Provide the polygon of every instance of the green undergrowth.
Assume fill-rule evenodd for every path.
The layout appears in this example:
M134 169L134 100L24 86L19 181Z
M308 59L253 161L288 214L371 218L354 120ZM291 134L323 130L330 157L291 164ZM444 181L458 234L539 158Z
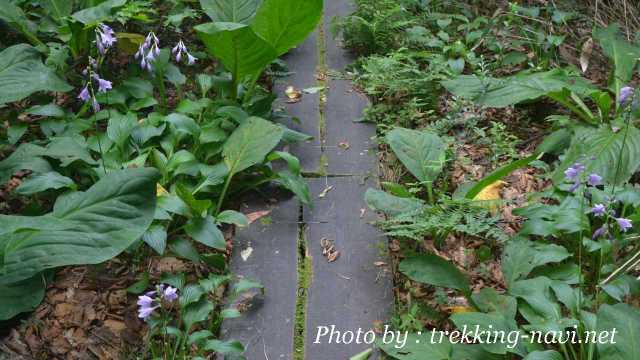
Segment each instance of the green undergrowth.
M393 254L397 257L396 312L391 322L398 330L411 332L409 344L401 349L377 342L389 357L400 360L436 356L449 360L523 359L586 360L634 360L640 352L640 342L625 334L614 343L589 342L590 332L597 330L610 337L613 328L624 327L628 333L640 332L640 282L636 267L640 258L640 246L636 245L640 207L637 175L640 168L640 91L635 89L640 48L640 36L626 37L618 24L595 23L580 4L569 2L503 2L483 1L357 0L354 13L333 21L333 30L343 35L345 45L360 56L350 68L356 84L371 98L372 103L364 117L378 126L378 140L388 161L380 189L369 189L364 197L369 207L387 216L376 224L391 237ZM434 329L467 329L475 327L533 336L538 331L574 336L577 341L508 342L456 341L430 343L424 335ZM606 85L601 78L589 79L587 68L602 65L609 75ZM576 49L578 54L574 59L565 55L567 47ZM598 64L598 54L602 54L608 64ZM576 40L575 33L587 34Z

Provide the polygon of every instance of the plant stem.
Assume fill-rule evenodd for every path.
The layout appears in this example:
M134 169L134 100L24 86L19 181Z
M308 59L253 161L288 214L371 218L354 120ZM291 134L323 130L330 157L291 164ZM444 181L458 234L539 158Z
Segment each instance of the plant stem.
M227 192L232 178L234 174L230 173L225 183L221 194L218 200L218 201L215 214L217 216L220 212Z
M166 94L166 90L163 76L159 75L156 76L161 99L161 113L165 115L168 105L168 103Z

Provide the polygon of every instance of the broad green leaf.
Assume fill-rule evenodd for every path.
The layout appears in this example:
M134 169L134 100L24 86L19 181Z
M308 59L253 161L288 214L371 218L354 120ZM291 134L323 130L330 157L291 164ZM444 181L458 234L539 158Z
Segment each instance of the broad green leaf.
M254 165L261 163L270 152L277 146L281 139L284 131L281 127L261 118L251 117L235 130L224 144L223 153L224 162L229 170L229 174L233 175Z
M426 284L459 290L469 294L469 283L468 279L452 262L448 261L437 255L427 253L409 257L401 262L398 270L411 279Z
M187 284L182 290L179 298L179 302L181 307L194 303L200 300L205 293L204 289L200 285L196 284Z
M432 331L427 332L423 331L421 335L408 333L405 346L398 346L397 340L387 344L383 343L381 335L376 338L376 345L392 358L400 360L499 360L505 358L498 355L492 354L485 351L477 345L471 345L451 344L448 339L443 333L442 341L440 341L440 333L436 331L432 340Z
M290 49L302 42L316 27L319 22L322 15L323 5L323 0L263 0L262 4L258 10L251 26L258 35L264 39L276 50L277 56L284 54Z
M37 105L30 108L25 111L26 114L48 117L56 117L60 118L65 116L65 112L63 108L58 105L54 103L44 105Z
M274 182L291 191L295 195L296 195L301 202L305 204L310 205L312 201L309 188L307 183L305 179L300 175L295 175L290 172L285 170L278 173L278 178Z
M23 10L18 6L8 1L4 1L0 7L0 20L12 27L17 31L23 34L32 44L37 45L41 44L40 40L36 37L37 27L34 23L29 20Z
M482 312L502 314L506 319L515 319L517 312L517 302L515 298L510 296L499 294L494 288L483 288L480 292L473 294L472 297L475 303Z
M349 360L368 360L373 352L373 349L370 348L370 349L365 350L362 352L358 354L351 357L350 358Z
M421 131L401 128L397 128L387 133L386 140L398 158L413 175L420 181L435 181L441 172L446 159L446 146L440 137L432 133Z
M602 305L597 315L597 329L598 333L608 331L610 336L613 329L616 329L615 344L610 341L605 341L597 345L598 351L598 360L623 360L640 359L640 311L623 303L614 305ZM610 337L606 340L612 340Z
M620 93L620 89L626 85L632 78L636 63L640 57L640 47L636 46L622 38L620 32L620 27L616 24L612 24L605 28L598 28L594 29L593 34L594 39L599 43L607 57L613 62L614 70L612 77L613 85L617 97L619 100Z
M61 266L85 264L97 264L108 260L118 255L141 237L152 221L155 209L156 197L156 181L159 177L157 171L150 169L128 169L109 173L85 192L75 192L58 198L52 213L38 217L23 217L22 225L27 225L11 232L0 235L0 244L4 244L4 262L0 264L0 283L5 285L29 278L47 269ZM12 222L18 217L8 217ZM0 221L7 216L0 216Z
M97 162L92 158L84 139L81 137L67 137L65 136L53 138L47 147L44 156L60 160L61 166L66 167L75 161L79 160L87 164L97 164Z
M190 220L185 226L186 233L195 240L207 246L220 250L226 250L226 242L222 232L215 223L214 219L209 215L204 218L197 217Z
M593 86L581 77L567 73L567 71L560 69L556 69L547 72L535 73L522 73L506 78L479 77L475 75L463 75L442 83L444 87L455 95L474 102L479 105L489 107L504 107L517 104L528 100L532 100L568 89L580 95L586 95L595 90Z
M243 214L239 212L231 210L226 210L217 215L216 220L219 223L233 224L241 227L245 227L249 225L247 217Z
M111 17L113 13L116 8L124 6L128 0L108 0L99 4L99 5L81 10L73 14L72 17L85 25L89 25L96 24L103 21L107 20Z
M424 203L422 200L415 198L408 198L398 197L383 191L371 188L368 188L365 194L365 201L370 208L379 211L381 211L390 216L394 216L417 211L424 207Z
M210 18L215 22L231 22L235 23L248 24L254 16L260 2L259 0L200 0L201 7Z
M458 329L462 329L466 326L467 329L474 329L478 328L481 331L504 331L506 334L518 331L516 322L512 319L507 319L500 314L493 313L488 314L477 312L470 312L468 313L461 313L455 314L450 317L451 321L455 324ZM514 353L522 355L524 351L522 344L517 344L514 348L512 344L505 342L492 343L482 344L481 347L490 353L502 355L508 353ZM511 345L513 348L509 348Z
M546 351L535 351L528 354L523 360L564 360L563 356L561 354L554 350L550 350Z
M23 182L21 184L16 190L17 193L23 195L29 195L52 189L59 189L67 187L72 187L75 185L73 180L56 172L47 172L49 173L37 174L32 176Z
M256 76L269 64L279 56L273 46L268 43L262 38L255 34L252 28L247 25L235 23L223 22L218 23L208 23L199 25L194 28L210 53L219 59L228 71L231 71L234 81L240 81L247 76Z
M30 143L23 143L8 157L0 162L0 183L4 183L10 179L15 173L21 170L30 170L35 173L44 173L53 171L50 164L44 159L41 157L46 153L46 149Z
M191 328L196 324L203 321L207 320L214 307L212 303L206 299L201 299L201 300L193 304L188 305L183 311L182 319L184 323L188 333Z
M572 255L563 247L555 244L545 244L533 242L522 238L514 238L505 245L501 261L503 274L506 282L509 286L517 280L525 277L530 274L534 268L547 264L561 262Z
M556 321L561 319L562 315L560 307L553 297L550 289L551 281L545 277L538 277L536 278L516 281L509 285L509 294L527 302L531 309L546 320L552 320Z
M178 256L191 261L195 263L199 263L201 259L198 251L193 245L190 241L182 237L180 237L169 244L170 250Z
M212 205L212 200L201 200L197 199L193 196L192 192L185 187L181 184L176 185L176 192L180 199L188 206L191 211L193 215L200 217L204 217Z
M123 86L127 91L130 95L138 99L142 99L153 96L153 86L150 81L141 78L133 77L127 79L123 81Z
M238 341L226 341L226 342L218 340L209 340L204 344L204 349L217 352L216 353L225 355L230 354L241 355L245 350L243 345Z
M607 124L599 128L583 127L576 129L571 144L562 161L553 176L553 180L556 185L562 184L565 176L564 172L568 167L577 162L581 162L586 168L586 174L596 173L603 177L603 181L608 184L622 185L627 182L630 178L640 167L640 130L631 125L627 132L625 127L614 132Z
M73 9L74 1L72 0L40 0L40 5L47 11L48 15L58 22L62 22L63 18L71 15Z
M38 274L29 279L7 285L0 285L0 321L9 319L23 312L35 310L44 297L46 285L44 275Z
M142 235L142 240L153 249L160 255L164 254L166 247L167 237L167 233L164 227L159 225L153 225Z
M121 149L129 139L131 135L134 130L138 125L137 117L135 113L131 112L125 114L120 114L118 113L111 116L108 122L107 130L107 134L110 140L111 140Z
M26 44L19 44L7 48L0 52L0 105L21 100L34 93L42 91L65 92L73 89L51 69L44 65L40 59L40 55L36 49Z

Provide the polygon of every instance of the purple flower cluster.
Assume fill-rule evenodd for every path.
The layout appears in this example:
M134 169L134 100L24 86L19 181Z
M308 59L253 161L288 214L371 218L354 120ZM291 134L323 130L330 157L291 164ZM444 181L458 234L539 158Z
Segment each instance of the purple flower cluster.
M153 64L160 53L160 45L159 40L153 32L150 32L145 39L145 41L140 46L138 50L135 55L135 60L140 60L140 64L142 68L147 70L152 73L153 69Z
M102 78L96 73L90 70L91 75L89 80L77 97L81 100L85 102L91 100L93 108L96 113L100 111L100 106L92 90L96 84L98 88L98 92L102 93L106 93L107 91L112 89L112 82ZM94 63L92 58L89 63ZM85 73L89 72L88 68Z
M156 290L148 292L144 295L138 297L137 305L139 305L138 313L138 317L146 320L146 319L152 315L155 310L161 307L163 302L171 303L178 299L178 290L170 286L165 286L163 283L157 286Z
M96 43L99 51L101 55L105 55L108 49L112 47L116 43L117 39L116 40L115 32L107 25L103 24L99 24L96 28Z
M626 218L611 216L616 222L621 232L626 232L633 227L632 221ZM591 209L591 213L596 217L602 217L609 214L607 207L603 204L598 203L594 205ZM609 228L607 222L601 227L594 232L592 237L594 240L605 235L608 231Z
M574 183L569 191L572 192L576 190L582 183L582 179L581 176L587 168L583 164L579 163L575 163L564 171L565 179L569 181L573 181ZM589 186L598 186L602 184L602 177L599 175L595 173L588 175L586 181Z
M194 65L197 60L197 58L196 58L190 54L187 48L182 40L180 40L176 46L172 49L172 53L175 57L176 63L180 63L183 57L183 54L187 56L187 64L191 66L192 65Z
M631 87L627 86L620 89L619 103L622 107L623 106L628 103L628 101L632 99L635 91L635 89Z

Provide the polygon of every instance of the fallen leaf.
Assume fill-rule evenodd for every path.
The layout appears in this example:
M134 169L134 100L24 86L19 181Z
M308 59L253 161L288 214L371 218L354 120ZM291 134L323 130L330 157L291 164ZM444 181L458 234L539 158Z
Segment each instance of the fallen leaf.
M257 220L271 213L271 210L263 210L265 211L260 211L254 212L247 214L246 215L249 224L251 224Z
M168 195L169 193L163 186L158 183L157 186L157 196L161 196Z
M473 200L486 202L485 204L481 204L481 206L488 207L492 214L498 211L498 207L494 200L501 200L500 192L501 188L507 183L499 180L491 184L486 187L479 193L475 196Z
M335 261L339 258L340 254L340 252L338 251L332 251L327 257L327 261L330 263Z
M253 251L253 248L251 247L247 247L246 249L242 250L240 254L242 259L246 262L251 255Z
M360 211L360 218L364 218L365 215L367 210L365 209L367 208L361 208Z
M386 262L381 261L378 261L374 262L374 265L378 267L386 266L387 265Z
M590 60L592 54L593 48L593 39L589 38L583 45L581 50L580 61L581 68L583 73L587 71L589 66Z
M327 186L318 196L318 198L325 198L329 191L331 191L333 188L333 186Z
M350 146L349 142L345 141L343 141L338 144L339 147L346 151L347 150L351 147Z
M302 96L302 92L294 87L292 86L288 86L285 91L285 93L288 98L287 102L292 103L299 102Z
M309 94L315 94L325 89L325 87L323 86L320 86L316 87L311 87L304 89L303 90L304 93Z

